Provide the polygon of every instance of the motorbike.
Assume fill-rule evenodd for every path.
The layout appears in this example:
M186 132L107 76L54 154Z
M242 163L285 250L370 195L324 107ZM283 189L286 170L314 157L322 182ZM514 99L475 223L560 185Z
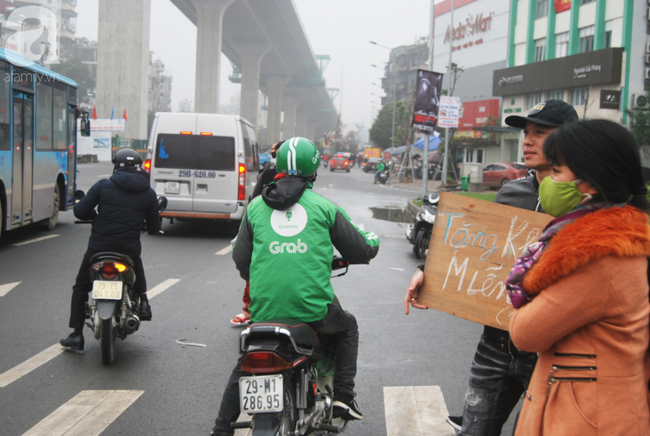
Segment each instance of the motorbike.
M378 179L377 179L379 183L384 184L388 181L389 177L389 172L387 168L379 173Z
M318 335L306 324L297 320L271 320L254 323L241 333L239 346L242 357L241 370L252 375L240 377L240 412L251 415L251 421L231 423L233 428L252 428L252 436L293 436L338 434L344 431L348 422L338 418L333 418L333 378L335 365L334 358L335 343L333 337ZM345 268L344 272L335 277L346 275L350 263L340 258L334 258L333 270ZM334 304L340 305L335 296Z
M436 218L437 210L437 206L439 199L438 195L431 194L423 199L423 203L415 219L415 223L407 225L406 234L407 239L413 244L413 251L418 259L425 258L427 255L432 232L432 228Z
M134 290L135 278L134 263L128 255L111 252L100 252L91 257L90 275L93 285L91 298L86 310L88 320L85 324L94 332L94 336L100 343L101 360L104 365L110 365L114 360L115 337L125 340L128 335L135 333L139 329L140 297ZM158 200L160 212L165 210L167 203L166 197L160 197ZM76 220L74 224L92 224L93 220ZM80 200L84 195L83 191L76 191L75 199Z

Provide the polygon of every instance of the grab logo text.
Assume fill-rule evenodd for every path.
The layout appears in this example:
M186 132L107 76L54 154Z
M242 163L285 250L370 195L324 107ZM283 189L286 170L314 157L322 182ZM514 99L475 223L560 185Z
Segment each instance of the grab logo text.
M291 242L279 244L281 243L279 241L275 241L270 244L269 249L272 254L291 253L299 253L303 254L308 250L307 244L298 239L296 243Z

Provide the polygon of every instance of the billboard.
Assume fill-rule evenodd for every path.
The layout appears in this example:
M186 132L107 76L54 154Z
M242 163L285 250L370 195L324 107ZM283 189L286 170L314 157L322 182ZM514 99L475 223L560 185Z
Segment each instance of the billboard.
M463 102L458 128L460 130L470 130L476 127L480 127L488 124L490 117L493 117L495 120L499 118L499 99L487 99L477 101Z
M461 105L459 97L451 97L443 96L440 100L440 112L439 117L438 126L442 128L458 128L458 124L460 116L460 109Z
M440 65L448 65L450 46L453 54L453 62L464 69L495 63L507 60L508 36L510 13L510 2L501 0L455 0L453 15L453 23L451 23L451 0L446 0L435 4L434 15L434 35L433 64L435 68L442 69Z
M440 104L440 97L443 74L425 70L418 70L417 74L416 91L414 106L414 111L411 126L415 127L422 131L432 132L436 125Z

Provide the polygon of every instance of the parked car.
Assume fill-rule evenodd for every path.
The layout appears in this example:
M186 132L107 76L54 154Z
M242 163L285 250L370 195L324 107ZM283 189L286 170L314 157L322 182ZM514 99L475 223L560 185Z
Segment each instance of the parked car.
M370 157L372 158L368 158L367 162L363 163L363 171L366 172L374 172L377 170L377 166L378 164L381 160L380 158Z
M340 154L336 154L331 158L329 163L330 171L339 170L345 170L346 172L350 172L350 159L344 155Z
M483 186L494 188L499 188L505 185L508 181L517 179L526 176L528 169L523 164L517 163L507 163L500 162L487 165L483 168Z

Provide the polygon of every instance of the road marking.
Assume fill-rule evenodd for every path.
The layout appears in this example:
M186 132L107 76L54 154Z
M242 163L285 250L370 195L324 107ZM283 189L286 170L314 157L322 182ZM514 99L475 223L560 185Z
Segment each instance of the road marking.
M439 386L396 386L396 387L383 387L386 420L387 436L401 436L405 435L414 436L436 435L441 436L455 436L455 430L445 422L448 412L442 393Z
M30 240L19 243L13 244L12 245L16 247L25 245L53 238L61 236L58 234L53 234L47 236Z
M15 282L13 283L6 284L4 285L0 285L0 297L3 297L15 287L21 283L22 282Z
M145 392L140 390L87 390L82 391L70 400L25 433L22 436L98 436Z
M215 253L217 255L225 255L231 252L232 250L232 244L229 244L228 246L221 250Z
M109 174L105 175L99 175L96 177L101 179L104 178L108 178L113 174Z
M0 375L0 388L6 386L39 367L60 354L65 350L60 344L55 344L24 362L5 372Z
M153 288L147 291L147 295L149 299L151 299L163 292L175 284L182 280L181 279L171 278L161 283Z
M0 388L6 386L44 364L53 358L65 351L65 349L59 344L54 344L52 346L22 363L0 375ZM167 279L167 280L156 286L148 291L147 295L149 299L153 298L180 281L182 279ZM0 291L3 289L0 286Z

